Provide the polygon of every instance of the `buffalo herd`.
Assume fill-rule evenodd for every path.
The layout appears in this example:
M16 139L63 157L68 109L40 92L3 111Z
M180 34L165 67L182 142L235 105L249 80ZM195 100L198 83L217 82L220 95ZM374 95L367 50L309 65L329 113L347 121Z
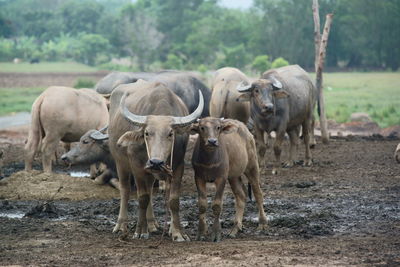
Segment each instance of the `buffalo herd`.
M317 90L307 73L296 64L267 71L258 79L251 79L236 68L224 68L217 70L211 83L211 91L194 73L172 70L149 73L132 73L112 72L98 82L94 89L75 89L58 86L49 87L37 98L32 107L32 123L26 145L25 170L30 171L35 154L41 149L43 168L45 172L52 172L52 160L59 142L80 142L60 158L68 164L84 163L91 164L101 163L105 166L103 172L94 180L98 183L110 182L119 189L121 198L118 219L113 231L128 234L128 202L132 185L136 187L138 199L138 218L134 238L148 238L150 233L156 231L158 226L153 210L153 188L155 181L164 183L168 209L171 217L169 233L173 241L188 241L189 237L182 230L179 212L180 187L185 165L184 157L190 135L197 135L192 158L194 178L198 193L198 210L199 222L197 238L201 240L207 237L207 227L206 218L207 202L206 183L215 183L216 191L212 206L214 219L210 234L211 241L221 241L220 216L225 185L228 181L235 198L236 217L229 236L233 237L241 230L247 191L242 180L244 174L253 191L259 213L259 229L266 229L267 221L263 206L263 193L260 186L260 170L264 165L264 156L271 140L271 132L276 132L272 146L275 158L272 173L276 174L281 166L281 145L287 133L290 141L289 159L283 164L289 168L297 161L296 152L301 132L306 150L304 164L309 167L312 163L310 148L313 139L314 111L317 99Z

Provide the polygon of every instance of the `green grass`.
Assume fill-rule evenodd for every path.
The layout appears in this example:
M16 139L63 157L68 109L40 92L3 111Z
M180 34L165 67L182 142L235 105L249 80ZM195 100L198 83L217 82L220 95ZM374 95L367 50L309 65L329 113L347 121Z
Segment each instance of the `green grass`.
M0 72L21 72L25 73L32 72L36 73L43 72L94 72L98 69L86 65L74 62L41 62L37 64L31 64L28 62L24 62L16 64L7 62L0 62Z
M40 94L46 88L0 88L0 115L4 115L16 112L28 111L29 112L34 101Z
M324 74L324 93L327 118L332 119L338 122L348 122L352 113L357 112L364 112L369 114L374 121L378 123L380 127L386 127L394 125L400 125L400 73L386 73L384 72L380 73L375 72L371 73L328 73Z

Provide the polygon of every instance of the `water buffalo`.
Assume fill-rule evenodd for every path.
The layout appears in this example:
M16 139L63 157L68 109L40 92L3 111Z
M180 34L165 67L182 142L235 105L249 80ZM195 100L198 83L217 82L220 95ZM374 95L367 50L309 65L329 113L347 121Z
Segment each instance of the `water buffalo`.
M251 109L251 117L254 122L254 128L256 139L259 159L260 163L264 158L266 147L264 140L264 132L269 134L272 130L276 132L276 138L273 146L275 157L275 162L271 173L276 174L281 164L281 147L285 133L288 133L290 140L290 148L289 159L285 166L289 167L293 165L298 143L300 126L302 126L302 130L305 147L305 160L304 165L309 166L312 164L310 148L310 132L313 131L312 125L313 115L317 94L316 88L307 73L299 65L293 65L270 70L264 73L261 78L255 81L251 85L245 86L239 86L238 89L242 94L238 99L240 101L250 101Z
M231 237L235 237L238 231L242 229L242 222L245 204L245 190L244 185L241 179L241 175L245 174L254 191L257 205L259 212L259 229L265 229L267 221L263 208L263 195L260 187L259 168L255 143L254 138L244 124L236 120L213 118L210 117L201 119L191 127L191 132L200 134L193 151L192 162L195 173L195 180L198 192L199 200L199 222L197 239L201 239L207 232L207 226L205 217L207 208L207 200L206 183L211 182L215 184L216 188L216 195L212 205L214 220L212 228L211 237L211 241L220 241L221 237L221 233L220 216L222 208L222 200L225 184L227 180L231 186L232 191L235 197L235 207L236 211L235 222L230 234Z
M47 89L37 98L33 104L31 113L32 119L27 142L25 148L25 170L31 170L34 157L39 147L41 146L43 168L45 172L52 172L52 159L60 140L64 142L75 142L90 129L99 129L108 123L108 112L105 99L93 90L89 89L76 89L67 87L53 86Z
M72 164L91 164L102 163L106 165L106 168L99 176L95 177L95 182L98 184L104 184L108 182L116 188L119 189L119 182L117 178L115 163L114 159L111 155L109 148L108 139L108 135L104 133L107 130L104 128L100 130L90 130L81 137L79 143L69 151L61 156L61 159L67 163Z
M400 143L399 143L395 151L395 156L394 154L395 159L399 164L400 162Z
M239 102L235 100L241 95L237 90L238 85L241 83L244 85L250 84L249 80L244 73L239 70L235 68L225 67L217 71L215 76L213 80L212 88L212 92L209 109L210 111L210 116L220 118L220 117L236 119L246 124L250 116L250 102Z
M180 97L187 107L189 112L193 112L197 107L198 99L198 89L202 92L205 104L202 115L203 117L209 115L209 109L208 107L211 94L209 88L205 85L196 77L192 73L172 70L164 70L166 71L144 73L146 72L113 72L109 74L101 80L98 83L95 87L97 92L104 94L111 94L114 89L120 84L134 83L140 79L148 81L153 81L162 83Z
M139 204L139 217L134 236L136 238L147 238L150 232L155 231L157 226L154 217L152 205L152 189L155 179L166 180L166 193L168 197L168 207L172 214L172 219L170 227L170 232L173 240L180 241L188 240L188 236L183 233L181 229L179 215L179 193L184 167L184 159L188 138L187 129L193 121L200 117L204 106L204 101L200 90L199 93L199 103L194 112L188 115L187 107L177 95L163 84L158 82L149 82L140 80L135 83L119 86L111 95L109 135L110 150L115 160L121 189L121 199L119 217L113 232L120 231L127 234L127 208L130 190L129 174L134 174Z

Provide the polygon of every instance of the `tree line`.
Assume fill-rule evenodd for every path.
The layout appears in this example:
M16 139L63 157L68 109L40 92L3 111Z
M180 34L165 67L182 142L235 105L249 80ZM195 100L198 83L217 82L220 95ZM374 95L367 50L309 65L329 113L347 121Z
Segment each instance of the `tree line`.
M251 8L246 10L230 9L219 5L217 0L138 0L134 2L127 0L0 0L0 61L11 60L16 57L26 59L37 58L50 61L63 60L74 60L91 65L102 65L111 68L116 67L111 63L111 58L129 58L133 65L133 70L145 70L161 68L190 69L200 70L225 66L232 66L240 68L251 67L255 69L264 64L268 65L278 60L274 66L288 62L313 70L314 58L312 0L254 0ZM326 13L335 13L329 41L326 65L332 68L375 69L385 69L398 70L400 62L400 0L319 0L322 26Z

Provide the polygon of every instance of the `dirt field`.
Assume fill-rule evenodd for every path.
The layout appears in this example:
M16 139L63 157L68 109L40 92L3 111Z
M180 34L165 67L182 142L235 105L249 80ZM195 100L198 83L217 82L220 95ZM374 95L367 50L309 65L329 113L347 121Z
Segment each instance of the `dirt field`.
M318 144L313 151L314 166L309 168L298 166L291 169L284 169L279 176L272 176L269 163L262 174L262 187L265 194L264 207L268 216L269 230L257 232L255 202L247 201L243 232L235 239L225 238L219 243L193 241L186 243L173 243L168 236L157 246L161 237L162 229L147 240L132 240L136 219L137 201L131 199L129 209L131 234L127 240L121 240L119 236L111 232L118 216L119 193L111 187L94 185L89 178L73 178L64 174L45 175L40 170L29 173L20 171L23 167L23 141L27 128L20 127L0 132L0 147L5 153L3 173L10 177L0 180L0 265L34 265L57 266L83 265L92 266L124 265L169 266L237 266L330 265L387 266L400 265L400 165L394 162L393 153L398 141L379 137L350 137L332 140L329 145ZM181 197L181 221L187 234L194 240L197 232L197 201L192 169L187 165ZM234 205L232 196L228 188L225 199L222 225L225 232L231 227L234 214ZM155 203L155 210L159 225L163 226L165 215L162 193L157 193ZM56 168L63 173L68 171L63 165ZM211 222L210 209L207 216ZM211 187L209 197L213 195ZM273 158L268 156L268 163Z

